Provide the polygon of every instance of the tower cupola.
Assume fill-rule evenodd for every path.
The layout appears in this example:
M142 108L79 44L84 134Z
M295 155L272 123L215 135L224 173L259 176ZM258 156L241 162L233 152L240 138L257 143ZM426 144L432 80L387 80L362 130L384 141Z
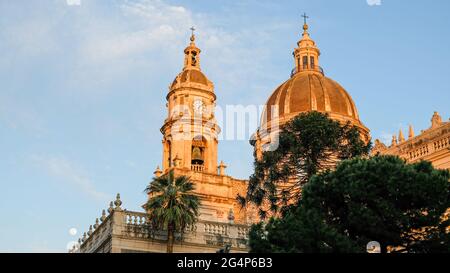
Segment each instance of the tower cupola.
M185 59L184 66L183 70L190 69L195 69L200 70L200 55L201 51L195 44L195 33L194 35L195 28L193 27L190 29L192 30L192 34L190 38L190 43L188 47L186 47L184 51L185 55Z
M307 23L307 18L309 18L305 13L302 17L304 18L303 32L302 37L297 43L298 47L294 51L293 53L295 61L295 67L292 72L292 76L296 74L303 71L315 71L319 72L323 74L323 70L319 67L319 58L321 53L314 40L312 40L310 36L308 31L309 27Z

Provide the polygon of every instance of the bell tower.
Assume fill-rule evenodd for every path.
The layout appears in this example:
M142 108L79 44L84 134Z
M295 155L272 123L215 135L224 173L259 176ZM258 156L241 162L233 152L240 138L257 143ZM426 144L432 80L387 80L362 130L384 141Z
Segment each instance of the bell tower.
M217 174L217 155L218 135L220 131L214 115L216 100L213 83L202 73L200 66L200 56L201 50L195 45L195 39L194 28L191 28L192 32L190 39L190 44L184 49L184 67L169 87L169 91L166 97L168 115L161 129L163 136L163 165L162 172L165 173L171 168L180 168L196 172L209 173Z

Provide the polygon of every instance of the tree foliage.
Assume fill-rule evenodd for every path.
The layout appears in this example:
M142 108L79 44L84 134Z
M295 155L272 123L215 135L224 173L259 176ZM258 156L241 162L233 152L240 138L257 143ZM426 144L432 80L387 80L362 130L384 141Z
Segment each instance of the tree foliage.
M342 162L335 171L328 171L313 177L305 187L301 201L296 209L279 219L273 219L265 225L261 224L253 226L250 235L250 245L253 252L365 252L367 243L371 241L378 241L385 253L392 246L392 252L426 253L435 252L450 252L450 219L443 216L450 207L450 172L434 169L431 164L425 161L413 164L406 164L402 159L392 156L377 156L369 159L355 159Z
M167 253L173 252L174 234L176 232L183 233L186 227L195 223L198 215L199 199L193 192L195 189L194 185L187 176L174 177L173 169L167 174L160 177L156 177L145 190L151 196L145 206L151 220L151 228L155 230L167 230L168 236Z
M318 172L335 166L337 161L359 156L367 155L371 145L364 143L361 139L358 129L349 123L343 125L329 118L327 114L316 112L308 112L298 116L283 126L279 135L279 147L274 151L265 152L261 160L255 160L254 167L254 173L250 178L246 197L239 196L238 200L244 205L248 202L260 207L260 215L263 219L269 211L276 212L298 202L301 194L301 189L310 178ZM264 204L268 209L264 208Z

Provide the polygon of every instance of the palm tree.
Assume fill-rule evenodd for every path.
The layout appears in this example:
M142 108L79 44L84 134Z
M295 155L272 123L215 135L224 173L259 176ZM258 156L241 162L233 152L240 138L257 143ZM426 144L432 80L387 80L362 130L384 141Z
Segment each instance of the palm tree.
M172 169L168 174L155 178L145 190L150 196L146 206L150 219L152 219L152 228L159 230L167 230L167 253L173 253L174 236L175 232L179 232L183 233L186 227L195 223L197 219L199 203L200 203L199 197L193 194L195 188L189 177L184 176L174 177L174 173Z

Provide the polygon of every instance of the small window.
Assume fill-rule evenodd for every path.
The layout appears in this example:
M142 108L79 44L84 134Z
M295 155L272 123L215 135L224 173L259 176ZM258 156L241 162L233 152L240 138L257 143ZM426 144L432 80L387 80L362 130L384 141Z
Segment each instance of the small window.
M172 167L172 159L171 155L172 151L171 142L169 141L167 141L167 145L168 157L168 166L171 167Z
M309 57L305 56L303 58L303 68L308 68L308 58Z
M192 66L196 66L197 64L197 53L196 52L192 52Z
M314 69L315 67L315 58L314 57L310 57L310 65L311 69Z

